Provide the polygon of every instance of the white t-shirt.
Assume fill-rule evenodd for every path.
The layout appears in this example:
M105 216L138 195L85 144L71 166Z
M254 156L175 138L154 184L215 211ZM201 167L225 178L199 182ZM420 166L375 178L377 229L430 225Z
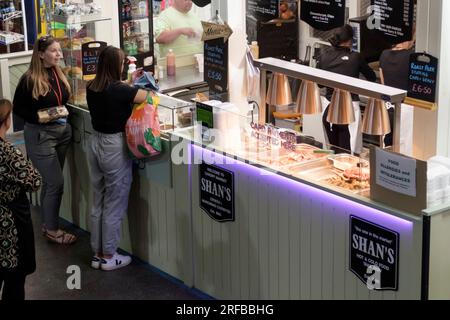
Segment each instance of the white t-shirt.
M157 39L162 32L168 30L173 30L181 28L191 28L198 34L202 34L202 26L201 22L197 16L191 12L185 13L180 12L174 8L170 7L162 12L157 19L155 30L155 39ZM199 53L203 53L203 42L198 40L198 38L189 38L185 35L181 35L176 40L171 43L165 44L159 44L160 57L165 57L170 49L172 49L176 55L191 55Z

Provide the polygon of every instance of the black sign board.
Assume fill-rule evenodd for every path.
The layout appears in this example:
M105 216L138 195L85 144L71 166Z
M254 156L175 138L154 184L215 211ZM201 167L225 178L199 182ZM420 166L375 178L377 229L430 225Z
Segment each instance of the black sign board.
M89 42L82 45L82 67L83 79L88 80L96 75L97 71L98 58L102 50L107 46L107 42L96 41L92 41L94 42Z
M378 290L385 290L398 291L398 270L399 248L399 234L396 232L354 216L350 216L350 270L365 284L371 289Z
M408 91L408 97L434 103L436 100L436 91L438 67L438 59L428 54L420 53L415 53L410 56Z
M219 222L235 221L234 189L234 173L215 166L207 164L203 162L200 166L199 182L200 184L200 207L213 219Z
M279 12L279 0L247 0L246 15L254 18L255 20L263 22L270 21L270 20L278 18Z
M224 38L220 38L216 39L210 40L204 42L204 81L208 83L210 90L210 95L221 94L228 92L228 41L224 43Z
M370 26L382 33L385 38L389 43L394 44L411 40L412 38L413 26L414 4L414 0L371 0L372 10L372 17L368 22L370 28Z
M331 0L327 1L307 0L301 0L301 19L307 23L315 29L325 31L331 30L335 28L343 26L345 23L345 13L346 7L345 0Z

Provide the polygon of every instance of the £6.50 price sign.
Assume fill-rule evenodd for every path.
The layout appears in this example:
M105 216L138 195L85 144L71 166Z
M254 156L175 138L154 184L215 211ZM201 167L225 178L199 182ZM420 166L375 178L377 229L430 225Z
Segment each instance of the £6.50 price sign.
M410 55L409 72L408 97L415 99L434 103L436 99L437 71L438 73L438 59L428 54L420 53L416 53Z

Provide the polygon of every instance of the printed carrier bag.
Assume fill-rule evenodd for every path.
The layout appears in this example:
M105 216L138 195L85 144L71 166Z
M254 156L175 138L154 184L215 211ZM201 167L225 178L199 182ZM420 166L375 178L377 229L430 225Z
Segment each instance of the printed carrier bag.
M148 96L145 102L135 106L130 117L127 121L125 128L128 148L131 154L137 159L143 159L160 154L162 150L161 143L159 119L158 120L157 108L159 101L159 97L152 97Z

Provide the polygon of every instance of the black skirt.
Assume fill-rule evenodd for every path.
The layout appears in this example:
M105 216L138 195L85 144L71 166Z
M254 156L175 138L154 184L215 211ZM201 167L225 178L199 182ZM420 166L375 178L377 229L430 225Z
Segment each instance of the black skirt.
M14 222L18 232L18 266L12 270L9 271L16 271L27 275L32 273L36 270L35 248L34 235L29 202L25 192L22 192L16 200L7 206L12 210ZM3 271L8 271L7 269L0 269Z

